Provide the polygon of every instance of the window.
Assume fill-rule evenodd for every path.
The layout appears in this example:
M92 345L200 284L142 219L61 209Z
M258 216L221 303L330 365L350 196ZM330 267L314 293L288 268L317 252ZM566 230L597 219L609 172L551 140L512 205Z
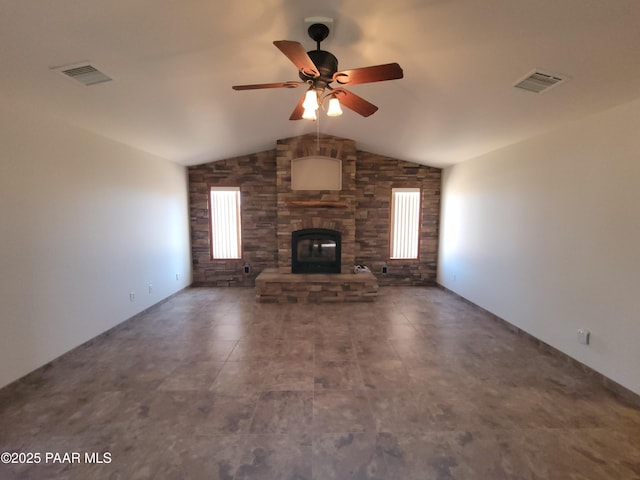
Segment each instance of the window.
M211 187L210 200L211 242L211 254L213 259L236 259L241 258L241 229L240 206L240 191L239 187Z
M391 233L390 244L391 248L390 259L417 259L419 242L421 193L419 188L392 188L391 213Z

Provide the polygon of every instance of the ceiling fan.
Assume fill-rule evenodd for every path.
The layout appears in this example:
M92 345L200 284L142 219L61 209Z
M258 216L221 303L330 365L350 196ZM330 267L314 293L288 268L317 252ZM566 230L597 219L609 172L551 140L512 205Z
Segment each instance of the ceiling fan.
M317 44L316 50L307 52L299 42L284 40L272 42L297 68L301 81L289 81L278 83L273 83L233 86L233 90L246 90L276 88L294 88L304 84L309 85L309 89L300 100L290 116L290 120L309 119L316 119L316 112L326 99L330 99L327 115L336 116L341 114L340 104L365 117L371 116L379 108L364 99L345 89L344 86L376 82L403 78L403 69L396 63L392 63L348 70L338 71L338 59L328 51L321 50L320 44L329 34L329 28L323 23L314 23L308 27L308 34Z

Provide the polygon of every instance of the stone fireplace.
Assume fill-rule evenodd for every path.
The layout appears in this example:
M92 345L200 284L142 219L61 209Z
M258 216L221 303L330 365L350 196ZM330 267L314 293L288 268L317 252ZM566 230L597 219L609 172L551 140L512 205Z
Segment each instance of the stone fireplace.
M373 273L353 274L356 254L356 146L354 141L327 136L305 135L278 141L276 155L277 225L278 269L263 271L256 279L256 296L259 302L294 303L345 302L375 301L379 284ZM292 187L292 161L311 157L339 160L339 181L335 182L336 188L315 190L311 188L297 189Z
M276 157L277 167L276 177L277 199L277 223L278 273L292 273L292 232L308 229L336 230L341 236L341 257L340 270L333 273L350 273L355 263L356 245L355 231L356 219L356 143L352 140L327 136L306 135L278 141ZM341 160L341 190L293 190L291 179L291 162L295 159L316 155Z

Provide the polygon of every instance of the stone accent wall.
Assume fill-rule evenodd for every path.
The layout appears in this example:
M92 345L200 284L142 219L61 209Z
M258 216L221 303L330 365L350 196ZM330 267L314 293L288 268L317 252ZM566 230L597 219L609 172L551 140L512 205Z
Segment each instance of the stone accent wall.
M276 189L276 150L262 152L196 166L189 167L190 218L193 270L193 284L198 285L225 286L253 286L256 276L266 268L274 268L277 264L276 226L277 220ZM209 194L211 186L239 186L241 193L241 210L243 258L236 260L215 260L211 259L209 216ZM242 272L245 264L251 265L251 274L247 275Z
M439 222L441 170L358 150L354 141L322 135L318 146L315 133L277 141L276 149L196 166L189 167L190 215L194 285L219 286L254 286L256 275L268 268L277 268L279 273L289 273L291 269L291 232L303 228L326 228L342 231L342 272L347 274L355 263L368 265L381 285L433 285L436 280ZM211 186L239 186L241 190L242 214L243 260L212 260L210 250L208 198ZM395 187L420 187L423 193L420 260L389 260L389 229L391 190ZM342 160L343 189L339 191L291 191L291 159L311 155L322 155ZM332 208L325 206L291 206L291 201L316 201L339 202L347 206ZM249 276L243 274L244 264L250 264L252 272ZM383 265L387 266L387 274L380 273Z
M319 141L314 133L293 138L279 140L277 146L277 188L278 222L277 230L278 244L278 269L280 273L291 273L291 232L305 228L327 228L341 232L342 237L341 250L341 273L351 273L355 261L356 241L355 213L356 199L356 148L355 141L328 136L320 136ZM340 159L342 163L342 187L341 191L317 190L291 191L291 162L294 158L317 155ZM325 206L289 206L294 201L313 201L344 202L347 206L334 208Z
M358 150L356 183L357 187L356 224L358 250L355 263L367 265L376 274L380 285L417 285L434 284L436 280L439 230L441 170ZM389 260L390 239L391 197L392 188L422 188L421 227L419 245L419 260ZM383 265L387 265L387 274L381 274Z

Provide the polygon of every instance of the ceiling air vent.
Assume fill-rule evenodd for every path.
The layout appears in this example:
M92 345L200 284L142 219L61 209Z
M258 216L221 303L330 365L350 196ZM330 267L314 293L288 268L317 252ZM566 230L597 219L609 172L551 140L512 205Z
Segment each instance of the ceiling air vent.
M111 78L93 66L87 63L79 64L55 68L54 69L62 74L79 82L87 86L110 81L112 80Z
M545 73L535 70L534 70L516 83L514 87L536 93L542 93L547 91L554 86L564 81L564 79L556 75Z

